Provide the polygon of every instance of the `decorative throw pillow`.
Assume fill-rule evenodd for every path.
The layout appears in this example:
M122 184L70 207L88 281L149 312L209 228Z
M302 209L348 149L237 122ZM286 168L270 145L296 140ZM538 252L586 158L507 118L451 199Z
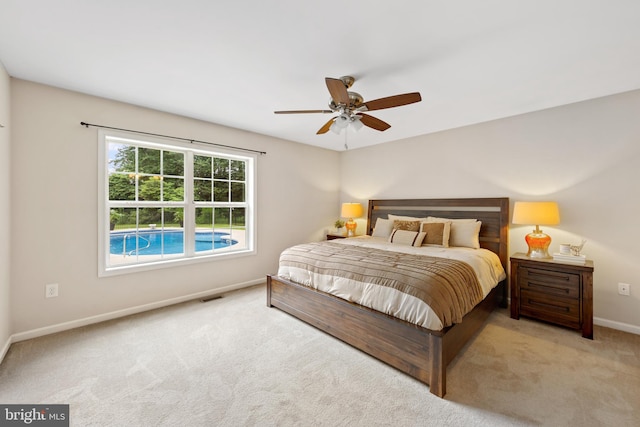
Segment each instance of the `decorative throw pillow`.
M396 229L394 229L391 233L388 240L390 243L397 244L412 246L420 246L416 244L420 233L416 231L411 231Z
M393 221L387 219L379 218L376 221L374 229L372 233L372 237L381 237L388 238L392 231L393 227Z
M393 220L393 229L411 231L419 231L420 225L420 221L397 220Z
M444 221L440 222L422 222L420 228L420 232L425 233L425 237L422 243L423 246L431 246L448 247L449 245L451 221Z

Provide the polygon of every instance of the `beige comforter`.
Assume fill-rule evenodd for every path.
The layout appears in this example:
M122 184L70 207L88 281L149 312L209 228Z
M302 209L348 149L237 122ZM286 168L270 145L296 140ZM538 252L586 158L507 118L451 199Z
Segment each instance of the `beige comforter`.
M285 250L281 255L278 275L298 283L309 286L358 303L431 329L438 330L458 322L482 300L485 294L474 270L468 263L453 259L416 254L395 252L378 248L348 244L343 241L335 242L327 241L298 245Z

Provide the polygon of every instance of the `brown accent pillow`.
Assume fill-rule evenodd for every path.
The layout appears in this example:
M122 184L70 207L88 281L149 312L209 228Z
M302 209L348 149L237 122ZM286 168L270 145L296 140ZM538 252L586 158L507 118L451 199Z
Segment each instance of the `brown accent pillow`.
M394 220L393 225L393 229L411 231L419 231L420 227L420 221Z
M437 246L448 247L449 236L450 222L423 222L420 227L419 231L425 233L425 237L422 243L423 246Z

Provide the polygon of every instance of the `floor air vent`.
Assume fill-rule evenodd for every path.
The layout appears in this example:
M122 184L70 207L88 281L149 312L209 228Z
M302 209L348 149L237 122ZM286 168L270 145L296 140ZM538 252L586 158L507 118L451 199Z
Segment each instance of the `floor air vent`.
M204 303L204 302L208 302L214 300L221 299L222 297L222 295L216 295L214 296L206 297L201 299L200 301Z

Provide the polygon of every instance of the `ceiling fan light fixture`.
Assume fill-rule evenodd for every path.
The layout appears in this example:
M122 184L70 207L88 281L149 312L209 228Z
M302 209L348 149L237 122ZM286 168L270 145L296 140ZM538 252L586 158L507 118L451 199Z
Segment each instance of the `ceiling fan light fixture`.
M344 128L346 128L349 124L351 120L351 119L348 113L344 113L337 117L337 122L339 122L341 127Z
M350 128L355 132L358 132L364 126L360 119L362 117L355 115L354 115L351 120L351 124Z
M346 113L342 113L334 119L334 121L330 127L331 131L337 134L340 134L342 130L350 127L350 125L354 125L354 120L355 116L351 116L350 114ZM356 120L358 124L358 129L362 127L362 123L358 120Z

